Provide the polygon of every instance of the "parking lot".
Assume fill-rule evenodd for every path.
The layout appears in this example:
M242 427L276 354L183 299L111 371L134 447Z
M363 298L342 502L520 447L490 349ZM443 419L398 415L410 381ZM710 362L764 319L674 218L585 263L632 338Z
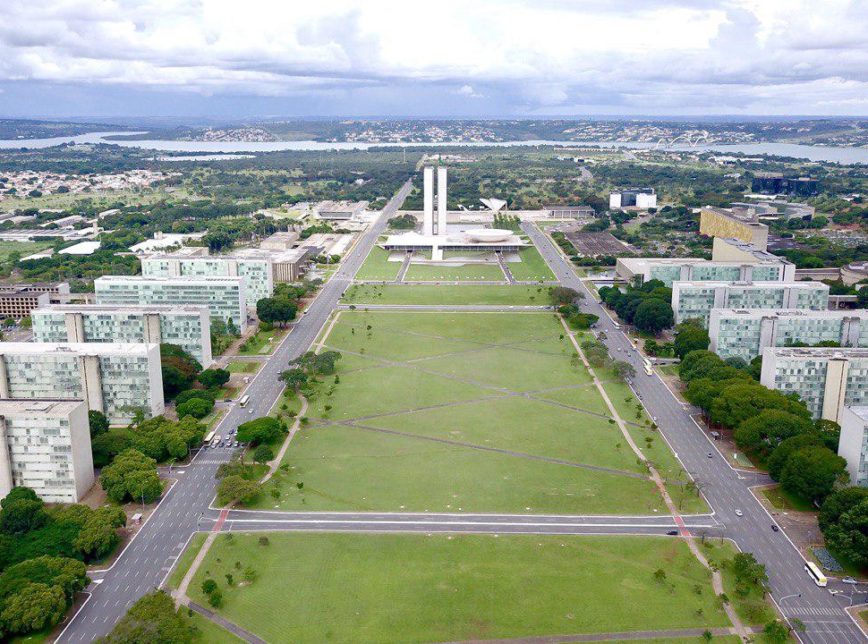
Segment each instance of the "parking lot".
M565 236L575 247L580 255L585 256L612 255L623 255L625 251L634 252L635 249L615 238L611 233L605 232L566 232Z

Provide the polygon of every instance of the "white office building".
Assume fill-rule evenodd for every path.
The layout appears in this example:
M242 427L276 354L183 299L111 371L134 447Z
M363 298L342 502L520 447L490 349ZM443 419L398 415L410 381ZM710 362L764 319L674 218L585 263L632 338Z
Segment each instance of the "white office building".
M657 204L657 196L653 188L631 188L610 193L609 200L609 209L627 208L630 207L638 209L643 209L656 208Z
M51 503L78 503L94 483L94 475L88 417L88 407L84 401L55 399L37 400L3 399L0 403L0 497L5 497L13 487L25 486L33 489L42 500Z
M636 285L655 279L663 282L665 286L670 287L674 281L692 281L793 282L795 277L795 265L782 258L763 252L768 257L759 257L749 261L713 261L697 258L646 258L618 257L616 264L616 275L630 283Z
M204 306L181 306L161 305L139 306L95 305L51 305L34 310L31 315L34 342L57 342L163 343L177 345L192 355L206 368L213 362L211 346L209 309Z
M735 356L749 361L761 353L764 347L781 347L802 343L813 346L823 342L834 342L843 347L868 347L868 310L829 310L817 311L806 309L785 309L781 310L767 309L711 309L708 328L711 343L709 348L724 359Z
M847 461L847 470L850 476L851 484L863 487L868 487L868 406L843 407L840 421L841 431L839 442L838 454Z
M833 348L791 348L765 347L762 353L763 358L761 376L761 383L768 388L779 390L786 394L797 393L806 404L814 418L822 418L840 423L844 406L868 406L868 349L854 348L849 349Z
M246 330L247 322L247 301L244 279L240 277L184 277L178 278L135 276L104 276L94 280L97 305L133 305L140 306L163 305L179 306L183 305L204 306L208 308L212 319L229 320L242 332Z
M829 286L819 282L726 282L704 281L674 281L672 285L672 305L676 324L688 319L699 319L707 326L711 310L717 308L750 309L801 309L828 310Z
M148 417L162 415L165 408L163 394L159 345L152 344L0 342L0 399L48 399L52 398L84 400L89 409L103 412L112 423L126 424L130 422L139 408Z

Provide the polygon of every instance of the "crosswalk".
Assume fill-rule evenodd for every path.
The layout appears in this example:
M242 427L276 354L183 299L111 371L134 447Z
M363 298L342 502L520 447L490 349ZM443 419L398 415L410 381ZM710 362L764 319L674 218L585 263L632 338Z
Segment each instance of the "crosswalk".
M790 607L785 611L788 616L807 616L830 617L841 617L842 613L840 609L829 607L807 607Z

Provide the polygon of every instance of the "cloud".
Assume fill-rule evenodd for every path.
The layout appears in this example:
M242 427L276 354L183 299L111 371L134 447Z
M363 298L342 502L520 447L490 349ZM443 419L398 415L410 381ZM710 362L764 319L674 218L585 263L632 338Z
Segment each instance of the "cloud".
M386 113L429 106L426 115L488 109L501 114L569 113L588 109L642 113L671 111L686 106L711 113L735 109L774 113L782 107L800 115L834 108L857 111L868 89L868 42L864 37L868 3L858 0L825 0L819 12L815 0L618 0L475 0L439 0L436 5L395 0L333 0L317 3L279 3L268 0L245 0L241 10L236 0L3 0L4 19L0 23L0 81L9 91L27 84L70 85L91 93L143 90L187 96L247 97L253 106L257 99L284 98L295 106L316 107L340 97L344 109Z

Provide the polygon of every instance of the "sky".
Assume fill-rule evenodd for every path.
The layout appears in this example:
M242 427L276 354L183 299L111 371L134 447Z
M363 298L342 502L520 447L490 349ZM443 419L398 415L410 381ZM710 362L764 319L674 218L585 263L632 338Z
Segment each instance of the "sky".
M868 0L435 0L426 2L370 0L3 0L0 24L0 117L199 117L222 118L351 116L468 117L538 117L602 115L868 115Z

